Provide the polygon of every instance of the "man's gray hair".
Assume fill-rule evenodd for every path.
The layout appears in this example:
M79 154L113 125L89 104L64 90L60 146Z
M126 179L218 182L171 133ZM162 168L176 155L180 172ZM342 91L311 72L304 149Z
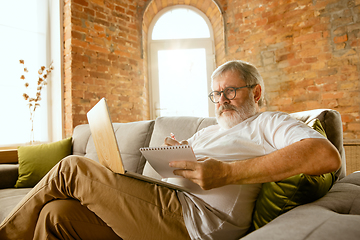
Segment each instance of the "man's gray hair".
M256 67L249 63L239 60L233 60L227 62L220 66L215 70L211 76L211 81L220 76L224 73L228 71L237 72L242 80L244 80L246 85L249 86L253 85L258 84L261 86L262 91L260 99L258 103L260 107L264 104L264 98L265 88L263 80L259 72Z

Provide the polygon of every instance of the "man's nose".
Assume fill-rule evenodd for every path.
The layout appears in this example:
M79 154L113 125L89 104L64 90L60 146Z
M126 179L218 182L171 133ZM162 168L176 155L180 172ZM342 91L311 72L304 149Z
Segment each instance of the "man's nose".
M228 103L231 101L229 100L225 97L225 96L224 92L222 92L219 99L219 104Z

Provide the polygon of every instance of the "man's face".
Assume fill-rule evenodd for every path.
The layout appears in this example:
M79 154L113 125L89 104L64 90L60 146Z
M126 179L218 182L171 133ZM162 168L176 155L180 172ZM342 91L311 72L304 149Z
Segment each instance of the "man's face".
M244 88L236 90L236 97L231 100L226 99L222 93L219 102L215 104L216 117L221 127L227 129L231 128L241 122L257 113L257 106L254 99L254 95L251 88ZM213 80L213 91L221 91L228 87L241 87L246 86L245 82L241 79L239 77L237 73L230 71L228 71Z

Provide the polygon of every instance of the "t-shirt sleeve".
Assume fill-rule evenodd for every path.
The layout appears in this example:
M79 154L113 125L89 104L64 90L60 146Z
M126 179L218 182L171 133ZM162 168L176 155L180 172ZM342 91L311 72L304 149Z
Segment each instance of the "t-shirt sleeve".
M291 116L285 113L274 113L268 120L267 124L262 126L265 126L264 131L264 139L270 143L274 148L279 149L283 148L294 143L307 138L321 138L326 139L325 137L304 123L291 117Z
M193 136L188 139L187 138L188 145L192 146L193 142L201 135L206 131L208 131L212 129L215 125L211 125L211 126L206 127L200 130L193 135Z

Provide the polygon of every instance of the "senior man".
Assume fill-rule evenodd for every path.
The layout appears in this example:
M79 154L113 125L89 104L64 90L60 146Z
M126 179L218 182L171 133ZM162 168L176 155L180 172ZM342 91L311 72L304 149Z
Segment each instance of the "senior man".
M198 162L187 161L171 162L170 166L175 168L174 173L182 177L183 183L190 186L191 192L181 192L114 173L95 162L81 157L72 156L64 159L49 172L19 204L3 222L0 227L0 239L157 239L238 239L245 234L250 226L253 207L262 183L281 180L300 173L319 175L337 170L341 163L337 150L321 135L284 113L274 112L260 112L259 107L263 100L263 81L255 66L241 61L230 61L216 69L212 76L212 92L208 95L215 106L218 124L201 130L185 142L179 142L169 137L165 139L164 145L188 144L192 146Z

